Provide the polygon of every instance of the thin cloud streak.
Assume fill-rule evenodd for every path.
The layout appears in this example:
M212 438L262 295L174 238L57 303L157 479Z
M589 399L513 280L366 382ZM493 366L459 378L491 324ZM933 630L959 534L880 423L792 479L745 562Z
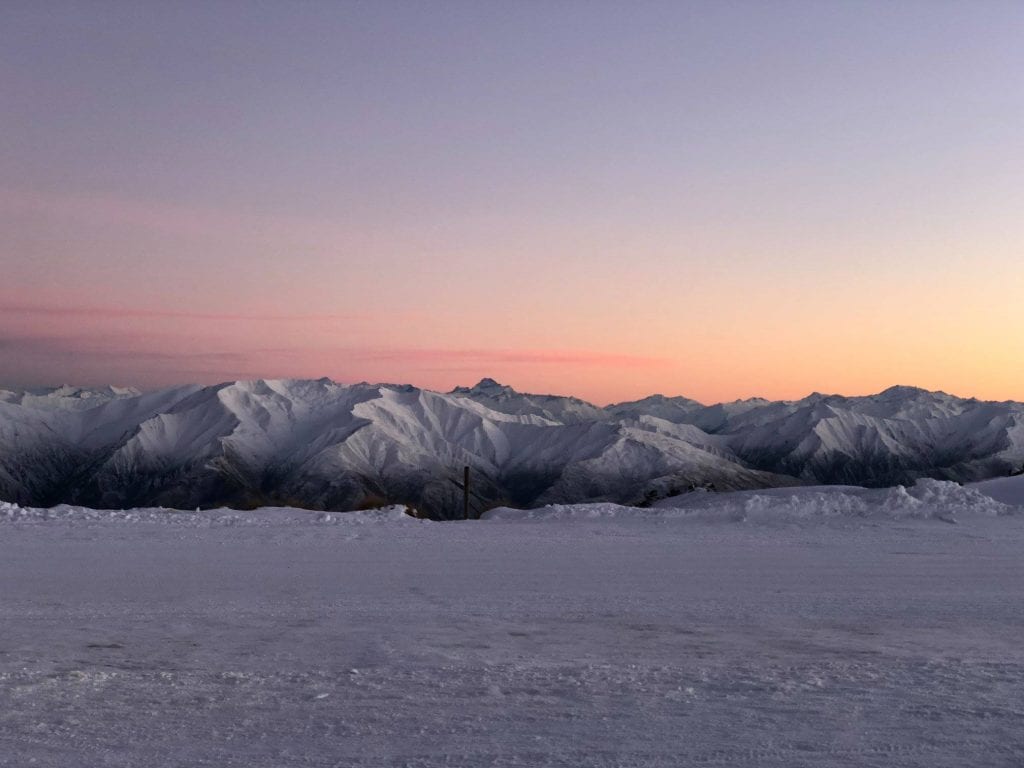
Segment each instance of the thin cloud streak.
M0 305L0 313L68 317L90 317L100 319L124 319L135 318L180 319L259 322L299 322L340 321L360 319L364 316L356 313L300 314L263 314L200 312L180 311L124 307L66 307L23 305Z
M621 367L635 366L644 367L668 365L670 361L662 358L644 356L606 353L583 350L523 350L447 349L388 349L378 350L358 349L338 350L339 353L348 354L358 359L378 361L394 361L410 363L421 362L485 363L530 365L534 364L583 365ZM435 370L459 370L455 369L438 368Z
M152 231L198 237L240 236L249 239L256 233L265 233L283 227L298 232L303 224L323 226L320 221L286 220L282 217L271 219L210 211L194 206L163 202L95 195L79 196L57 193L44 194L33 190L20 190L0 186L0 211L10 215L30 217L40 216L49 219L73 220L83 224L125 227L137 227Z
M489 375L497 370L563 367L571 368L648 369L670 365L668 360L646 356L611 354L584 350L379 348L361 347L213 348L177 349L160 347L158 341L146 334L131 333L96 337L17 334L0 335L0 366L11 371L34 369L42 373L63 369L73 362L70 372L93 379L101 372L109 378L105 383L178 384L189 373L205 380L215 379L296 377L313 378L328 375L344 380L415 380L419 375L440 373Z

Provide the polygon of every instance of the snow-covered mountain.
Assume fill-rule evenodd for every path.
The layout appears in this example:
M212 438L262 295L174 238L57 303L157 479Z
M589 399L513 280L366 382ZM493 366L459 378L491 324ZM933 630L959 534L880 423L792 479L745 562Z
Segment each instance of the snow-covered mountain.
M758 468L795 476L806 482L851 483L881 486L905 483L922 476L961 481L977 480L1002 475L1020 468L1024 458L1024 404L1012 402L983 402L910 387L893 387L875 396L857 397L814 394L795 402L767 403L727 418L716 432L727 437L736 455Z
M606 419L609 414L601 408L574 397L528 394L521 393L490 378L485 378L473 387L457 387L450 394L465 397L487 406L492 410L515 415L537 415L552 424L569 424Z
M14 391L0 389L0 402L31 406L52 407L67 409L79 409L90 408L112 399L138 396L141 392L134 388L122 388L110 386L99 388L85 388L66 385L59 387L34 390Z
M402 385L342 384L324 379L243 381L206 387L190 385L143 393L127 389L59 389L30 392L0 391L0 499L41 506L65 502L107 507L162 505L179 507L281 504L341 510L404 502L441 517L461 510L460 467L472 466L473 503L478 511L500 504L525 505L597 501L644 504L698 486L741 489L812 483L895 484L926 476L966 481L1004 475L1024 464L1024 404L990 403L900 386L870 397L812 396L796 401L750 400L707 406L685 398L657 396L601 408L575 398L520 393L486 378L474 387L439 393Z

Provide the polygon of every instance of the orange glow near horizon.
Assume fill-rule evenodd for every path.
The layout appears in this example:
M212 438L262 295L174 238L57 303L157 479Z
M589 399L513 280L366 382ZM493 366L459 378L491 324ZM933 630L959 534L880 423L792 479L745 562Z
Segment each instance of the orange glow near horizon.
M173 215L108 202L87 209L93 220L83 224L79 202L65 207L58 198L49 209L33 208L53 230L82 232L77 259L63 263L64 279L30 286L31 268L21 280L23 291L0 288L0 358L9 384L110 383L149 386L240 378L329 376L343 382L386 381L446 390L489 376L524 391L570 394L602 404L660 393L716 402L754 396L793 400L814 391L864 395L901 383L987 399L1024 399L1024 315L1024 265L1015 242L992 236L984 245L947 229L942 237L912 222L881 236L846 232L840 242L832 229L771 238L757 228L709 233L677 226L624 240L603 229L588 232L583 221L567 231L539 228L499 249L487 243L508 242L508 222L489 222L471 244L465 231L443 233L437 243L401 230L376 243L362 235L355 246L331 225L266 218L258 223L241 216L216 220L175 208ZM237 259L176 257L142 263L100 255L109 234L173 253L202 253L211 243ZM312 237L318 249L301 261L273 258L273 253L300 248ZM743 253L753 240L759 242L757 257ZM16 263L8 284L20 282ZM471 256L489 247L486 261Z
M791 400L815 391L865 395L901 383L987 399L1024 399L1024 307L1024 263L1010 239L993 236L984 245L948 228L942 236L907 224L882 236L847 233L841 242L830 229L771 239L762 231L693 232L679 227L648 232L626 244L605 230L535 231L477 261L470 255L507 239L507 223L489 223L473 247L451 232L422 252L423 238L396 231L378 244L362 236L358 260L347 256L355 247L331 226L265 218L254 241L245 216L176 229L173 222L193 219L178 208L171 217L128 204L119 217L112 202L89 210L106 214L84 226L77 202L66 209L57 199L44 215L48 228L89 234L77 243L79 258L63 262L64 279L30 285L33 269L8 270L8 286L0 287L0 355L8 385L117 383L147 386L238 378L330 376L340 381L389 381L445 390L489 376L524 391L570 394L602 404L659 393L715 402L754 396ZM178 256L142 263L100 255L106 232L176 253L202 252L210 243L239 257L212 261ZM299 261L272 258L272 253L298 248L309 237L319 238L316 254ZM758 256L744 255L742 242L758 241Z
M1020 324L1014 306L986 307L984 302L962 303L962 313L943 315L879 292L854 325L842 309L829 313L824 303L750 300L745 314L730 315L731 305L711 317L682 308L667 309L664 325L647 327L644 311L635 318L641 343L632 343L627 328L602 327L601 316L575 316L576 326L561 333L562 346L531 346L543 337L526 326L520 335L467 327L464 347L428 345L432 336L451 338L445 317L433 325L426 314L402 312L257 316L243 313L107 307L29 306L6 302L0 313L5 339L1 352L17 356L33 381L19 382L17 374L7 383L131 384L146 387L189 382L212 383L235 378L332 378L341 382L372 381L413 384L442 392L489 376L523 391L574 395L601 405L655 394L682 395L710 403L754 396L793 400L815 391L852 395L873 393L898 383L991 400L1024 399L1024 344L1016 334L995 335L987 329ZM601 350L580 345L592 331L606 340ZM532 318L537 325L556 322L553 315ZM965 302L964 284L957 283L958 296ZM501 341L519 341L521 346L500 346Z

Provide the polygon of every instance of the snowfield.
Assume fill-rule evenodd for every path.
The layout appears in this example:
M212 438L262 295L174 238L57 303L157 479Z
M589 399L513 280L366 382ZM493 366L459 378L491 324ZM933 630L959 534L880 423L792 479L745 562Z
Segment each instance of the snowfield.
M910 488L819 487L720 494L692 492L639 509L602 504L491 511L482 521L439 523L411 519L399 508L341 514L281 508L238 511L35 509L0 503L0 766L692 766L1019 766L1024 764L1024 476L968 486L928 480Z

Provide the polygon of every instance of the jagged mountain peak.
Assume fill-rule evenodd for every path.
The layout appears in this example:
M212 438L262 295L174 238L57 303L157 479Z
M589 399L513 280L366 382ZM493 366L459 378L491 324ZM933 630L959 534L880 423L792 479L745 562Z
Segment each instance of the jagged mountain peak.
M608 414L604 409L574 397L548 394L523 393L489 378L485 378L473 387L456 387L450 394L459 397L464 397L503 413L520 416L536 416L555 424L570 424L607 419Z
M950 397L945 393L937 391L932 391L919 387L904 385L894 385L878 393L875 397L881 399L893 399L918 398L924 396L930 396L940 398Z
M651 416L676 424L693 423L694 415L705 411L706 407L699 402L682 396L667 396L660 394L655 394L638 400L619 403L608 406L605 410L614 417L619 419L636 418Z
M657 393L632 401L626 401L608 406L611 408L648 403L671 403L698 406L704 406L699 401L679 395L673 395L671 396Z
M476 384L471 387L457 386L451 392L451 394L478 395L494 397L504 395L509 396L519 394L516 390L509 386L500 383L492 378L484 377Z
M805 402L840 401L847 399L844 396L830 393L825 393L817 391L814 391L803 399Z
M141 391L135 388L113 386L87 387L64 384L58 387L38 388L23 390L0 390L0 401L24 406L45 409L78 410L90 409L112 400L131 398L141 396Z
M511 388L501 384L492 378L488 377L484 377L476 384L474 388L479 390L484 389L491 389L496 388L503 389L511 389Z

